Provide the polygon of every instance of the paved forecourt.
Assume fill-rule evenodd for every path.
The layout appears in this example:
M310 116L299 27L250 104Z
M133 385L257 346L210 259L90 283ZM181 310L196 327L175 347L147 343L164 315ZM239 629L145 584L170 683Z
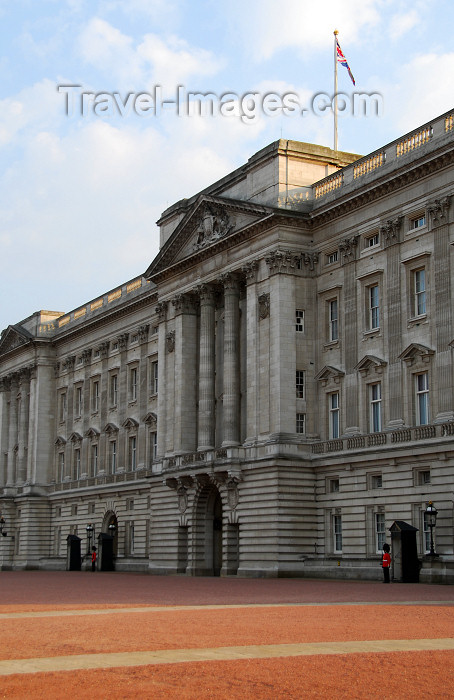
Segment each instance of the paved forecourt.
M387 697L431 696L454 698L454 590L448 586L392 584L388 586L376 582L322 581L298 579L262 579L159 577L132 574L77 572L0 572L2 649L0 656L0 676L4 697L62 698L105 697L245 698L354 697L382 697L385 683Z

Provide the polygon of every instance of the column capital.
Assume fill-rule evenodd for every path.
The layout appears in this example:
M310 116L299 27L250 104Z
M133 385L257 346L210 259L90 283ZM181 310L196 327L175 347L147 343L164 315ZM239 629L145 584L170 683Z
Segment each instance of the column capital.
M195 313L197 306L197 301L193 293L185 294L181 294L176 295L172 300L172 305L174 306L176 314L185 313Z
M242 267L242 271L245 277L247 284L251 284L257 282L257 275L259 267L259 260L254 260L247 263Z
M283 273L291 273L295 271L301 258L300 254L287 250L285 251L277 250L271 252L266 258L266 262L269 268L270 274Z
M450 196L448 195L441 199L436 199L428 206L427 210L430 216L432 225L434 227L448 222L448 213L450 201Z
M159 323L160 322L165 321L167 316L168 302L166 301L159 301L155 309L158 316Z
M233 272L227 272L220 275L220 280L223 286L225 291L239 292L240 286L240 279L237 273Z
M383 237L385 248L395 244L399 242L400 238L400 232L402 220L401 216L394 219L390 219L380 226L379 231L380 235Z
M214 304L215 302L217 291L216 286L211 284L201 284L196 287L196 292L200 300L200 304Z

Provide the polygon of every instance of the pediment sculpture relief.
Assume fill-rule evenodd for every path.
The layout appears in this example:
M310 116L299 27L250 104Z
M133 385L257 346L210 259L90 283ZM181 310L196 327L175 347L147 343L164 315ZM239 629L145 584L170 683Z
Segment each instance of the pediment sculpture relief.
M233 230L234 226L224 207L213 203L206 203L203 208L196 228L197 238L194 248L198 250L213 243L227 235Z

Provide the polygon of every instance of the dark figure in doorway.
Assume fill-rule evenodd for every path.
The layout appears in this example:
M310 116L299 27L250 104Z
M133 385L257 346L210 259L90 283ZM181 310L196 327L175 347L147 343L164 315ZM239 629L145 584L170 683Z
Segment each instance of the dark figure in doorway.
M91 562L92 568L92 572L95 572L96 570L96 561L97 557L96 552L96 548L94 545L92 548Z

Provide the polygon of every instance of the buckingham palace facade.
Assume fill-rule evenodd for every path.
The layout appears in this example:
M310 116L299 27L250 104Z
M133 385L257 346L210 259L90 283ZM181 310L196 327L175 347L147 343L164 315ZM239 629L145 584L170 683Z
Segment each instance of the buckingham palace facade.
M3 330L0 342L0 508L5 536L0 538L0 569L67 568L68 536L80 538L82 554L103 535L111 537L116 570L163 574L380 578L380 554L393 522L405 523L415 531L422 581L454 582L454 284L454 113L450 111L366 157L282 139L259 151L244 165L201 192L168 208L160 217L160 251L144 273L68 313L39 311ZM435 529L430 528L426 508L431 500L439 513Z

